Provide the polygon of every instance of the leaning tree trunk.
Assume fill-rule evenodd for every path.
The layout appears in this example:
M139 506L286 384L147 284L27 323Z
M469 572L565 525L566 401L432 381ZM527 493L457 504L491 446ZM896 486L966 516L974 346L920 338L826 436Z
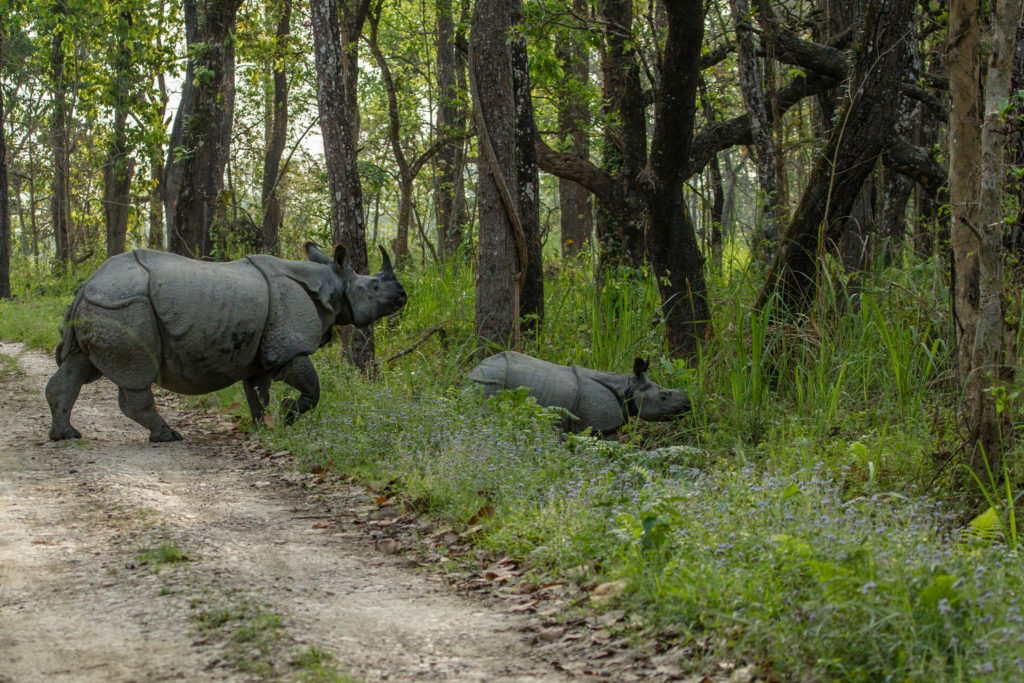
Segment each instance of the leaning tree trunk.
M262 239L261 250L265 253L280 254L279 234L283 219L281 196L281 174L280 164L286 143L288 120L288 83L284 62L290 26L292 0L280 0L280 2L268 4L268 19L272 20L273 10L278 10L274 49L276 58L272 67L273 89L270 99L271 113L267 131L261 196L263 220L261 233Z
M908 41L912 35L915 4L912 0L872 0L866 14L865 27L849 89L849 93L826 145L813 169L806 188L782 237L779 249L767 275L756 304L762 311L776 292L785 310L794 315L808 308L815 295L822 237L835 238L834 229L842 226L887 140L892 135L898 111L899 85L908 54Z
M168 165L168 189L175 195L167 201L169 244L172 252L199 258L210 256L214 247L210 231L219 210L224 172L228 157L234 97L234 41L233 32L236 14L242 0L185 0L186 27L191 56L172 139ZM174 146L175 135L180 136L180 146Z
M531 274L540 272L539 249L534 252L529 245L530 237L536 237L539 247L539 208L537 170L526 58L523 39L510 40L510 35L523 21L521 0L487 0L476 3L470 34L470 78L479 149L477 196L479 217L478 271L476 285L475 328L480 355L493 348L508 348L518 343L521 317L529 312L542 314L533 298L538 287L528 287Z
M357 65L347 43L343 43L342 26L339 19L339 4L333 0L311 0L311 15L317 76L317 97L331 200L331 225L334 239L346 247L349 261L358 274L369 271L361 181L358 174L356 137L358 129L358 111L355 95ZM350 359L362 370L369 371L374 367L374 337L372 324L358 329L352 336L349 348ZM357 39L365 19L368 2L360 2L356 8L348 8L344 29L345 38L353 41Z

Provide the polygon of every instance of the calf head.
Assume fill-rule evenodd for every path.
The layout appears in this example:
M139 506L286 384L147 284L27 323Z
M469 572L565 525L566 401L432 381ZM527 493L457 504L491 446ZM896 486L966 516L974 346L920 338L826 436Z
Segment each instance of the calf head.
M649 367L649 362L637 357L634 362L633 373L628 382L624 398L629 415L638 415L641 419L649 421L665 421L691 411L691 403L685 391L681 389L666 389L649 380L645 374Z
M380 247L383 259L382 269L375 275L361 275L356 273L346 259L346 248L340 244L335 245L333 259L328 257L312 242L307 242L304 247L308 259L313 262L331 265L343 284L335 296L342 298L334 308L340 312L335 322L339 325L348 324L363 326L399 310L407 301L406 292L396 277L389 257L384 248Z

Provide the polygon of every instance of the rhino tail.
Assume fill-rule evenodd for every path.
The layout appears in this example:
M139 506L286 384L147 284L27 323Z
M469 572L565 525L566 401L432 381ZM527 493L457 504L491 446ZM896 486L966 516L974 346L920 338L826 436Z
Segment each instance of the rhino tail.
M71 354L79 349L73 321L80 301L82 297L80 288L76 293L74 298L71 304L68 308L60 325L61 338L55 348L54 354L56 363L59 367Z
M471 370L468 374L469 379L475 382L491 387L499 388L504 388L506 383L508 362L504 354L498 354L485 359Z

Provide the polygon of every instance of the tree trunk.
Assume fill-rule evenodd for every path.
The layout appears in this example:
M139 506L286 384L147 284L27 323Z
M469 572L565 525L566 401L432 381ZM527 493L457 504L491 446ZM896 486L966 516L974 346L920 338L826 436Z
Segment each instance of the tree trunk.
M565 99L558 108L558 127L563 138L567 138L571 145L571 153L585 159L589 158L589 109L586 101L579 93L579 88L589 80L589 55L582 32L587 28L582 26L569 38L563 34L555 49L568 80ZM580 253L591 240L593 223L589 191L571 180L559 178L558 185L562 257L568 258ZM574 13L578 16L587 16L587 0L573 0Z
M539 203L532 106L529 99L529 82L524 43L521 38L509 39L512 33L523 21L521 0L489 0L476 3L470 34L470 75L479 146L477 198L480 224L475 313L475 330L481 355L494 348L510 348L518 343L521 317L532 313L539 319L542 314L542 283L529 282L540 271L539 244ZM536 248L530 246L530 240L537 240Z
M461 103L465 98L464 88L458 86L458 74L465 71L465 58L460 58L457 46L460 37L456 33L452 0L436 0L437 24L437 62L439 101L437 116L437 137L448 140L438 155L436 163L435 199L440 255L445 263L453 262L464 239L464 227L466 222L464 203L460 206L459 197L463 192L463 174L466 124L467 112Z
M213 250L211 228L220 210L224 171L228 158L234 99L234 46L233 31L236 14L242 0L185 0L186 34L188 38L190 56L179 109L172 134L167 173L168 189L174 196L167 201L169 244L172 252L198 258L209 257ZM175 146L176 136L181 143Z
M261 252L278 255L280 251L279 236L283 218L280 183L283 175L280 165L286 142L288 122L288 88L287 75L284 64L287 42L289 36L292 0L282 0L267 4L268 20L273 23L273 18L276 13L275 48L274 63L271 69L273 77L270 124L267 131L261 197L263 219L261 233L262 237Z
M970 465L985 485L989 485L986 469L990 468L997 478L1001 473L1003 437L991 387L1000 379L1000 371L1004 366L1003 333L1003 279L1001 246L1003 218L1003 199L1006 179L1003 161L1006 127L1001 110L1010 93L1016 22L1017 4L1011 0L997 0L992 25L992 44L984 92L984 119L981 115L979 6L976 0L954 0L950 5L946 63L950 79L951 114L950 119L950 208L953 219L952 230L956 349L968 430Z
M64 27L68 11L64 0L58 0L52 8L57 24L53 29L50 65L53 93L50 133L53 158L53 175L51 189L50 211L56 250L54 268L59 273L66 271L72 261L73 249L73 235L70 211L70 137L68 128L71 114L67 96L68 83L65 68L64 40L66 31Z
M842 226L884 146L892 134L898 110L898 88L907 57L908 36L913 34L914 4L911 0L872 0L866 15L864 32L846 101L826 145L813 169L804 193L783 235L780 246L759 295L756 307L762 311L776 291L784 308L793 314L805 311L815 296L822 237L838 242L836 230Z
M366 16L368 2L361 2L355 7L346 7L344 31L339 20L339 4L333 0L311 0L311 14L317 75L317 97L331 200L331 225L334 239L346 247L349 262L358 273L368 273L368 261L361 181L358 174L356 137L358 130L358 109L355 90L358 66L352 51ZM374 337L372 324L358 330L352 335L349 351L350 358L361 370L370 371L374 364ZM354 44L343 43L343 38Z
M112 136L104 166L103 204L105 217L106 251L108 257L124 252L131 200L131 185L134 172L134 159L129 156L126 125L131 94L131 49L128 43L128 35L133 19L130 11L122 11L119 16L116 51L112 60L114 72L112 76L111 91L114 110Z
M10 268L11 254L11 227L9 203L9 191L7 167L7 156L5 127L4 98L0 95L0 300L11 298ZM6 30L5 22L0 19L0 64L4 61L4 42Z
M597 227L601 258L600 271L604 273L608 266L621 265L639 269L644 262L644 226L642 205L638 198L637 178L647 163L647 122L632 24L634 12L631 0L599 0L598 7L601 18L605 24L602 63L603 85L603 114L606 120L602 156L602 168L617 181L616 196L605 198L598 210Z
M749 116L755 161L755 169L759 187L758 200L762 224L759 234L754 237L755 253L765 265L770 262L776 248L783 211L780 201L777 157L778 151L772 133L771 121L762 86L763 76L757 55L757 48L751 26L751 14L748 0L730 0L737 40L737 65L741 92L745 110Z
M703 10L701 0L683 0L666 5L668 27L661 63L661 96L656 102L648 177L653 181L645 196L648 221L647 248L661 294L666 340L672 356L695 359L711 332L711 317L704 272L704 258L700 251L694 226L683 196L684 160L689 157L695 119L697 90L700 79L700 54L703 37Z

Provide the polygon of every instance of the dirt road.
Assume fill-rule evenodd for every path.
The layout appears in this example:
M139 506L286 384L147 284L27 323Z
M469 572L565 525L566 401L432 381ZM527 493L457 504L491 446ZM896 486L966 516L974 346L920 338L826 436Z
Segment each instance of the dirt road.
M186 439L175 444L149 444L145 431L119 413L114 386L104 379L84 388L73 418L85 439L54 444L47 439L49 416L42 389L54 366L51 358L0 342L0 354L17 357L17 370L11 362L0 363L0 681L335 680L334 672L360 680L425 680L546 681L590 679L586 667L552 664L551 644L563 636L514 606L515 600L481 600L451 587L430 569L419 569L381 532L391 521L364 490L348 486L312 486L282 464L288 455L270 456L220 417L185 412L172 397L158 398L163 415Z

